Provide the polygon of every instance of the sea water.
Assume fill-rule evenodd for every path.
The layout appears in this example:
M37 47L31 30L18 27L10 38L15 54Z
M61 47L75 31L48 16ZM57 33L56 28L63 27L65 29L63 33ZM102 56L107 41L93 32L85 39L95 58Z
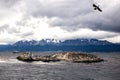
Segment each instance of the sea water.
M0 52L0 80L120 80L120 54L119 52L115 53L92 53L106 60L104 62L96 63L92 63L88 64L84 63L80 63L62 62L48 62L50 63L38 61L36 62L28 63L19 61L15 58L21 53L15 54L14 54L11 52ZM50 54L53 52L35 52L32 54L36 54L43 55Z

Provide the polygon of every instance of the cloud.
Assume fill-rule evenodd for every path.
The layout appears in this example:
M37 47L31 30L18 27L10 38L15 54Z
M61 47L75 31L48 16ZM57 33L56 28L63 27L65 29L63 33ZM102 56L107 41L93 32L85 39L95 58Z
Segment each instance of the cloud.
M114 43L120 43L120 36L118 35L119 36L114 36L109 38L105 38L102 40L107 40Z
M90 0L56 0L48 0L50 1L42 0L23 0L21 1L24 5L25 3L24 8L22 6L22 9L26 11L25 14L37 18L45 17L45 16L49 18L56 18L56 20L50 22L49 24L53 27L59 26L64 29L72 31L72 30L76 30L80 28L89 28L93 30L102 30L107 31L118 32L120 31L119 24L120 26L120 21L119 16L120 18L120 11L119 13L120 5L119 7L120 2L117 0L104 0L99 1L95 0L94 1ZM100 4L100 8L104 9L103 10L103 12L101 13L97 11L94 11L92 5L93 3Z
M5 8L9 8L13 6L18 2L21 0L0 0L0 7Z
M34 39L39 40L43 38L52 38L66 40L64 39L81 38L92 38L103 39L112 41L116 42L115 38L119 38L120 32L120 17L120 11L119 13L120 5L120 1L116 0L100 0L102 1L92 0L44 0L0 0L0 37L2 37L2 39L0 39L0 43L9 43L24 39L28 39L29 40ZM92 6L93 3L99 4L101 9L104 11L101 13L97 11L94 10Z
M93 6L86 7L88 8L87 11L91 11L86 13L86 14L84 13L85 11L86 10L82 11L80 9L81 8L79 5L78 9L79 8L79 11L78 12L74 12L71 14L70 15L78 14L76 16L72 16L65 18L59 17L54 21L56 22L51 22L51 25L54 26L60 26L65 29L67 30L71 29L72 30L82 28L89 28L93 30L100 30L109 31L116 32L120 32L120 27L119 29L120 25L119 27L120 23L119 24L120 20L120 11L119 13L120 5L119 6L120 2L116 1L118 0L112 1L105 0L102 2L107 2L102 4L101 5L100 7L104 10L102 11L104 12L100 13L97 11L93 11L93 9L89 8ZM114 4L109 4L110 2L113 3L114 1ZM91 3L88 3L88 5L91 5ZM73 6L74 8L77 6ZM82 6L84 6L83 4Z
M27 8L28 14L29 14L35 17L45 16L50 17L55 17L66 18L64 17L68 18L72 16L73 17L79 14L88 14L86 13L90 12L91 2L90 0L59 0L55 1L57 0L51 0L47 1L43 0L45 1L41 0L36 0L32 1L34 0L29 0L28 2L27 0L26 6L27 4ZM35 3L36 5L33 4ZM83 5L80 5L81 4Z
M7 27L8 29L8 25L6 24L2 26L0 26L0 33L4 32Z

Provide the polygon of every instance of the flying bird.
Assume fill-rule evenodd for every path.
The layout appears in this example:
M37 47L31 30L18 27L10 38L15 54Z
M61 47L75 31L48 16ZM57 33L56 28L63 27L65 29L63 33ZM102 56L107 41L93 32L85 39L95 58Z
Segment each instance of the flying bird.
M103 11L99 8L100 7L95 4L93 4L94 10L97 10L101 12Z

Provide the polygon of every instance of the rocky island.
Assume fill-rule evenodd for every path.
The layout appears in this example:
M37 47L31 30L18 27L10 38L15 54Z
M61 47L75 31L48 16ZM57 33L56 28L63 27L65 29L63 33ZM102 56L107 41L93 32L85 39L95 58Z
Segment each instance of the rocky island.
M53 61L51 62L62 61L66 61L80 63L80 62L87 63L91 63L104 61L104 60L100 58L95 55L91 54L88 54L76 52L60 52L62 53L58 53L51 55L44 56L40 55L34 55L31 53L24 53L16 58L18 59L18 60L26 62L41 61L46 62L50 62Z

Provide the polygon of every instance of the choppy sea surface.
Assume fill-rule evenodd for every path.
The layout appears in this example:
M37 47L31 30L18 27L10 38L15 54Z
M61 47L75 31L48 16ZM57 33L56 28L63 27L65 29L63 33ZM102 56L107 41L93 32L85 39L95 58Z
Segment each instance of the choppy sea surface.
M84 63L80 63L62 62L48 62L50 63L42 62L38 61L38 62L27 63L19 61L16 58L16 56L20 55L20 53L16 54L14 54L11 52L0 52L0 80L120 80L120 54L119 52L109 53L92 53L106 60L105 62L95 63L88 64ZM34 54L41 54L45 55L50 53L48 52L34 52ZM51 51L50 54L52 53Z

